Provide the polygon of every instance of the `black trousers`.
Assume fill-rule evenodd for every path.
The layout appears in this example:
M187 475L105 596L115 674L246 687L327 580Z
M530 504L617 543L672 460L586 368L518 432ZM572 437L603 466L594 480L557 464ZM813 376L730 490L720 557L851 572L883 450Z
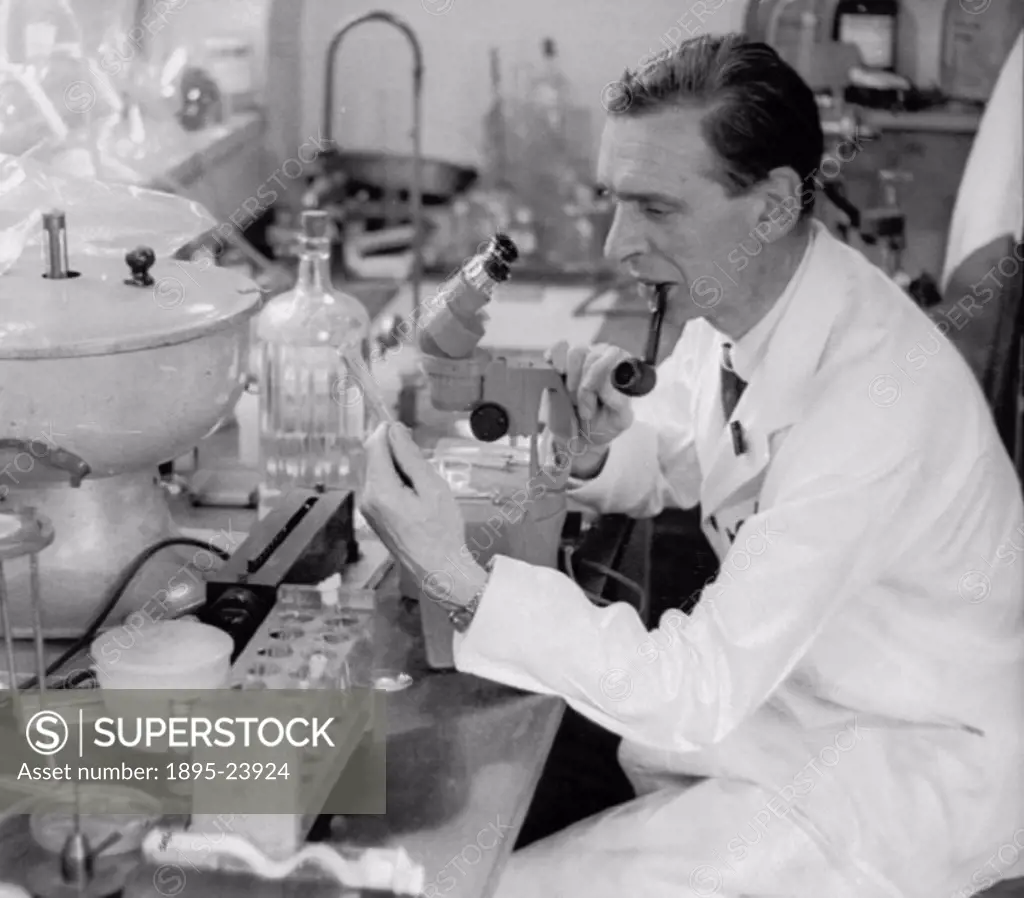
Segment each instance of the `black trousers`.
M521 848L591 816L635 798L635 792L618 764L616 754L621 739L589 721L571 709L567 709L516 845ZM700 508L685 511L673 510L664 512L656 521L651 549L651 625L655 625L665 611L673 607L690 613L704 585L714 577L718 566L717 559L700 528Z
M567 708L515 847L519 849L555 833L579 821L635 798L635 792L618 763L616 753L621 739Z

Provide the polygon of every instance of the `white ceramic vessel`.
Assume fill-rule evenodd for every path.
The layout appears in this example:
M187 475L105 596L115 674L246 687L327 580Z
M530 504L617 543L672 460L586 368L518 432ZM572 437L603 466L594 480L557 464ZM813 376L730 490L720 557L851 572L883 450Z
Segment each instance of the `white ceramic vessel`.
M30 505L51 520L57 539L38 556L44 630L48 638L80 636L100 610L110 589L133 559L155 542L176 534L157 474L158 465L190 450L232 410L246 383L251 318L260 310L259 287L235 271L158 258L141 283L133 280L128 264L113 257L75 256L72 228L69 268L79 276L65 279L43 277L48 267L30 250L0 280L0 510ZM201 571L214 563L196 549L165 549L146 564L108 620L115 624L133 611L154 619L166 618L170 609L192 605L202 590ZM28 561L16 561L4 566L11 598L11 629L19 636L31 630Z

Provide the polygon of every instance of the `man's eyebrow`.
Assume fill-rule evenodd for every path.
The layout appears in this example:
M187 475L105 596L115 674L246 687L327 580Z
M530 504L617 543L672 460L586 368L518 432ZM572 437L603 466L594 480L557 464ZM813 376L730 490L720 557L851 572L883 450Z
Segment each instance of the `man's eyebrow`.
M675 206L681 205L681 201L676 197L654 191L616 191L602 184L598 189L604 195L611 196L620 200L645 203L655 202Z

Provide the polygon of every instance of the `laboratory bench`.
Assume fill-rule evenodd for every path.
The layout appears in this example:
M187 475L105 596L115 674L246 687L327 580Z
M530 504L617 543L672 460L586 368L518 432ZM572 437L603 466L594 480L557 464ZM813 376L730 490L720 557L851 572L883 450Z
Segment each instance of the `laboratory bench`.
M365 815L349 815L313 830L312 838L342 841L345 845L403 847L426 868L427 882L452 898L486 898L493 893L521 827L562 716L561 699L525 693L455 671L432 671L427 665L417 602L401 597L398 571L392 569L378 587L377 641L379 653L375 666L407 672L414 682L407 689L385 695L387 724L386 771L379 766L380 753L368 750L355 754L338 788L346 789L346 782L361 782L374 781L386 786L387 810L382 816L369 807ZM252 510L193 508L181 496L172 507L177 523L188 530L245 531L256 518ZM201 458L229 455L238 437L229 426L201 446ZM139 894L162 898L153 882ZM257 898L264 893L250 888L246 893ZM191 898L187 886L180 898Z
M375 669L403 671L413 678L410 687L378 696L386 723L368 735L343 772L337 794L369 803L350 815L320 818L308 838L358 847L402 847L426 869L427 894L437 893L456 898L487 898L493 893L516 842L563 714L562 699L526 693L456 671L433 671L427 664L417 602L400 596L399 572L392 567L377 585L376 646ZM217 536L229 532L235 549L256 518L255 510L240 508L196 508L183 493L171 499L172 515L184 534L224 544ZM228 895L243 891L251 898L320 894L321 888L188 871L183 888L173 898L199 898L208 894ZM17 879L10 873L45 857L27 833L27 819L0 821L0 879ZM211 467L236 465L238 431L228 424L201 443L200 458ZM155 881L152 868L139 868L125 893L136 898L167 898L166 887ZM366 557L377 566L389 556L371 534L360 535ZM33 670L31 645L22 644L16 662L22 670ZM65 670L86 668L87 659L70 661ZM49 661L62 652L63 645L48 645ZM386 738L384 753L374 748L374 739ZM373 797L387 795L384 809ZM325 886L322 894L337 894Z
M868 125L882 132L930 132L973 135L977 132L982 116L982 107L972 104L953 103L915 111L905 111L876 109L857 107L857 115Z

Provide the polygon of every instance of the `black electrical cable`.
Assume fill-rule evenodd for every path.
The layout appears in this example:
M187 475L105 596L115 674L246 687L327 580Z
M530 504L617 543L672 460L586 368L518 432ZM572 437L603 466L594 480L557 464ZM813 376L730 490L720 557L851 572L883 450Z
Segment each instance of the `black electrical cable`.
M563 548L563 559L568 576L576 582L578 567L587 568L624 586L637 597L636 609L646 622L649 606L646 591L636 582L608 566L586 558L574 559L575 548L567 546ZM606 607L614 603L602 596L583 590L585 594L591 602L600 607Z
M45 674L48 679L61 667L85 648L89 646L123 596L127 588L143 567L155 554L167 548L175 546L187 546L199 548L211 552L226 561L230 559L229 553L219 547L205 541L189 537L178 537L166 539L154 544L142 552L127 566L109 592L107 600L97 616L82 635L55 661L48 666ZM38 686L38 676L33 676L25 683L18 686L19 689L30 689Z

